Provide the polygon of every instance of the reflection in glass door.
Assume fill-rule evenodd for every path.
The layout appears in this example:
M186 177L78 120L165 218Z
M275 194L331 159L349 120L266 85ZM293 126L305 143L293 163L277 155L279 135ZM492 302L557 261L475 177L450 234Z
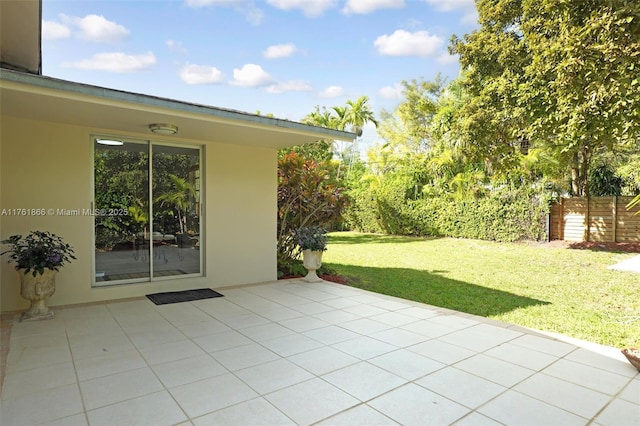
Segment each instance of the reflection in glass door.
M201 273L200 236L200 152L199 148L169 146L139 142L99 139L94 139L95 282L97 286L152 280L157 277L167 277Z
M153 275L157 277L200 273L200 219L199 215L200 197L200 186L199 149L171 146L153 145L152 163L153 175L152 183L153 193Z

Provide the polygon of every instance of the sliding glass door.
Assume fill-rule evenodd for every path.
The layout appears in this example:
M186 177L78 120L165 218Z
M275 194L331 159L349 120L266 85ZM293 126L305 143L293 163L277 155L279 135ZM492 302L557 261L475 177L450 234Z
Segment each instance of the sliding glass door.
M147 142L94 138L94 206L93 211L95 218L95 285L100 286L152 280L158 278L201 274L200 213L201 198L200 181L200 149L195 147L172 146Z

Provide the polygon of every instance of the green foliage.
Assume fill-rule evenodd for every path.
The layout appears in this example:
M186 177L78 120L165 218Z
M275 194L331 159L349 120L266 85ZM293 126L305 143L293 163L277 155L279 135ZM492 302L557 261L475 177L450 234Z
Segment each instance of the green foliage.
M298 246L295 236L295 229L312 226L319 226L328 227L340 220L342 211L347 202L347 198L344 193L344 189L331 177L327 163L318 163L311 159L306 159L292 151L279 160L278 165L278 259L279 270L287 267L298 256Z
M589 177L589 196L608 196L621 195L622 191L623 181L618 175L617 177L611 167L605 164L602 164L594 168L593 168Z
M500 1L482 0L477 2L481 28L462 38L452 38L451 52L459 54L462 67L465 71L463 82L468 99L460 111L460 135L475 144L467 145L467 154L475 159L486 158L492 170L513 169L518 163L518 141L525 139L531 146L546 150L563 168L565 176L570 176L573 195L586 195L590 163L594 157L606 151L636 144L640 135L640 83L638 68L640 64L640 2L625 0L598 1L540 0L516 0Z
M325 228L318 226L311 226L307 227L302 227L295 230L295 238L300 250L325 251L326 249L328 239L327 235L327 231Z
M57 235L44 231L33 231L25 237L21 235L14 235L1 243L10 245L9 249L1 253L0 255L9 254L10 262L15 262L15 269L25 269L25 274L33 270L32 275L43 274L45 269L50 269L58 271L66 263L71 262L71 259L76 259L73 248Z

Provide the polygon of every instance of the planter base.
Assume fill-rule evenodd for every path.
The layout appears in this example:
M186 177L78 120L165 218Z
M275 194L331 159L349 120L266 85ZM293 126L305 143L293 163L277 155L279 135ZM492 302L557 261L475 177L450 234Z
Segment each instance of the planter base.
M48 320L53 318L54 316L54 312L52 311L48 311L47 313L39 314L31 314L28 312L23 312L20 318L20 321L31 321Z

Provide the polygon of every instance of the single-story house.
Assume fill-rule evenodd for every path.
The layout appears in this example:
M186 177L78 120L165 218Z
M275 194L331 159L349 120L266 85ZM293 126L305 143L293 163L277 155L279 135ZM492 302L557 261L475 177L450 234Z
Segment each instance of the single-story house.
M74 247L77 259L58 273L56 293L50 299L51 306L135 297L157 292L264 282L276 279L277 149L325 139L353 141L355 134L226 109L49 78L41 74L41 1L1 2L0 145L0 239L37 230L54 232ZM1 268L0 310L4 312L24 309L29 303L19 295L19 276L3 256Z

